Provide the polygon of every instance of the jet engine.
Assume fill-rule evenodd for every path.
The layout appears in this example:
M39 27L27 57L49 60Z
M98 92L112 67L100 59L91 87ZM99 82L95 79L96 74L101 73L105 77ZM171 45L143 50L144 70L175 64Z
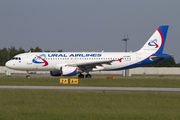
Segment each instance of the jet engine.
M78 71L77 67L60 67L60 70L56 71L50 71L51 76L72 76L77 74L78 72Z

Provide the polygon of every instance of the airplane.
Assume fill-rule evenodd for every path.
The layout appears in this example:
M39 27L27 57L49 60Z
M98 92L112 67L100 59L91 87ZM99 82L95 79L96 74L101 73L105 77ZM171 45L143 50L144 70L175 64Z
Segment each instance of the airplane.
M5 63L5 66L10 69L27 71L27 76L25 77L30 78L29 71L50 71L51 76L69 76L78 75L78 78L91 78L91 74L88 73L91 71L109 71L122 70L129 69L142 66L153 63L169 59L173 56L172 55L166 54L163 53L163 51L167 34L167 33L169 26L167 25L163 25L158 28L145 44L141 49L135 52L80 52L32 52L19 54L15 56L10 60ZM86 73L86 75L85 76L81 73Z

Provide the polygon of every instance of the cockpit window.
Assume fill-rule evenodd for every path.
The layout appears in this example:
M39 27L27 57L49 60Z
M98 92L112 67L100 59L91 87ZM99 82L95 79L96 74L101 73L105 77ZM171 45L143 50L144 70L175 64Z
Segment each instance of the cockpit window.
M21 60L21 58L19 57L13 57L12 60Z

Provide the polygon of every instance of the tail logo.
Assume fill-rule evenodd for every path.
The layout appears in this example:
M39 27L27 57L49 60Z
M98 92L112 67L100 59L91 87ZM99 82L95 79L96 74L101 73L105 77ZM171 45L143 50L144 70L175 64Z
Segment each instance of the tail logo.
M41 54L40 56L35 55L37 56L33 58L35 59L32 60L33 63L39 64L43 64L44 63L43 67L44 66L47 66L48 64L48 62L44 59L46 59L46 55L45 54Z
M157 39L153 39L155 40L151 40L148 44L150 46L155 46L155 48L158 48L159 47L157 43Z

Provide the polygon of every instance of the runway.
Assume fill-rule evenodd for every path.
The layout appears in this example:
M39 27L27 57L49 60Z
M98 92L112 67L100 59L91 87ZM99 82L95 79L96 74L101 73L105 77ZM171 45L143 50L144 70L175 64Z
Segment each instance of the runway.
M52 90L69 91L117 91L121 92L119 91L134 92L176 92L176 93L180 92L180 88L154 88L138 87L82 87L76 86L78 87L70 86L0 86L0 89L19 89L26 90L24 89L33 90Z

